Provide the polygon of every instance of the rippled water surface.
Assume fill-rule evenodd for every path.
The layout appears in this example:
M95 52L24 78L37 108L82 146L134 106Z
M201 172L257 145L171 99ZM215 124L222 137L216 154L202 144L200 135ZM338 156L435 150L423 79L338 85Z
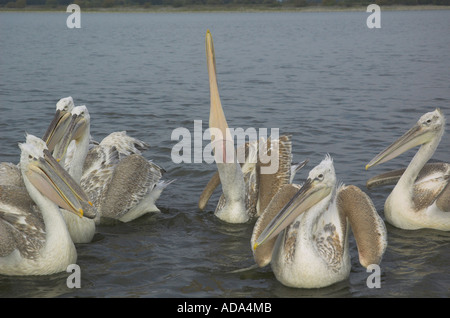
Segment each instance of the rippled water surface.
M224 109L231 127L279 128L281 133L292 133L294 161L309 159L309 165L295 177L299 183L327 152L333 156L338 180L359 186L370 195L382 218L384 201L392 188L382 188L370 191L365 188L365 181L373 175L406 165L414 154L412 150L389 162L368 171L363 168L376 154L411 127L422 114L438 107L450 119L450 11L387 12L381 11L381 29L367 29L367 12L311 13L187 13L183 14L81 13L81 29L68 29L66 23L67 13L0 13L0 161L18 162L19 154L17 143L23 141L25 132L42 136L54 112L56 102L63 97L72 96L77 105L87 104L91 115L91 135L99 141L112 131L122 130L152 145L144 155L167 169L165 179L176 179L157 201L162 213L145 216L133 222L99 227L92 243L77 245L82 285L81 289L69 289L66 285L67 272L45 277L0 277L0 296L5 297L351 297L449 297L450 233L431 230L404 231L387 224L389 244L381 265L381 289L370 289L365 285L369 273L359 264L355 242L351 237L352 270L349 279L326 288L310 290L287 288L276 280L269 267L240 273L229 272L253 264L249 242L254 222L232 226L221 222L212 214L221 191L216 192L204 212L196 207L199 195L216 168L206 163L175 164L171 159L171 148L178 142L171 140L172 131L179 126L194 131L194 120L202 120L206 130L209 118L209 87L206 67L204 41L206 30L210 29L214 38L219 85ZM450 161L450 140L447 132L432 159Z

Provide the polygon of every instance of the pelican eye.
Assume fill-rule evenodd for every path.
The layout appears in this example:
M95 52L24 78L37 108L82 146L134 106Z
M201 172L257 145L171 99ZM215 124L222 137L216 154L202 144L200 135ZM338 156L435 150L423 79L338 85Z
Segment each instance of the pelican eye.
M321 181L322 181L324 176L322 175L324 174L320 174L316 177Z
M432 123L432 119L430 118L426 120L423 122L423 124L428 126Z

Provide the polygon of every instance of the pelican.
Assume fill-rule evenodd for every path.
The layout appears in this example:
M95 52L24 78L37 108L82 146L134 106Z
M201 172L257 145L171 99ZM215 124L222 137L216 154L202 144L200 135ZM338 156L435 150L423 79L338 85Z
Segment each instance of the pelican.
M0 274L7 275L45 275L65 271L68 265L76 263L77 253L60 212L59 206L77 215L91 218L95 218L95 211L87 203L87 196L68 174L58 164L49 153L44 141L32 135L27 135L25 143L19 145L21 152L20 164L22 176L26 191L21 187L17 187L12 185L0 186Z
M115 132L106 137L97 145L90 148L90 117L87 107L83 105L74 107L71 112L72 116L65 135L59 142L54 154L55 158L64 161L69 172L81 185L97 209L96 224L100 224L102 220L111 219L119 220L123 222L129 222L147 213L160 211L155 204L161 193L172 181L160 181L164 170L142 156L140 150L145 149L146 144L134 138L130 137L124 132ZM70 144L72 148L70 154L67 154ZM60 126L56 125L52 130L58 130ZM80 221L70 217L79 225ZM90 232L92 235L92 223Z
M216 207L215 214L219 219L229 223L245 223L253 217L258 216L281 186L290 182L292 173L298 170L291 169L292 155L292 148L290 136L284 135L279 138L251 141L241 146L245 154L245 159L239 163L231 134L222 107L218 87L216 72L215 54L212 36L209 29L206 34L206 54L210 88L210 115L209 124L211 132L211 138L218 171L209 182L200 197L199 204L200 209L204 208L217 185L221 182L223 193ZM260 169L269 164L260 163L259 156L262 152L270 153L275 151L278 169L275 173L262 174Z
M256 223L252 234L251 243L255 262L261 267L270 263L277 280L286 286L300 288L316 288L325 287L348 278L351 268L348 238L350 225L356 240L360 264L365 267L371 264L379 264L387 246L387 235L385 226L369 197L357 187L352 185L337 185L335 172L332 159L328 154L324 160L310 171L308 178L302 187L294 184L287 184L278 192Z
M410 149L420 145L419 149L405 170L399 170L393 173L381 175L369 181L368 186L398 181L385 203L384 212L387 221L398 228L405 229L412 229L428 228L446 231L450 230L450 196L450 163L427 163L434 153L444 133L445 125L445 118L440 109L436 109L421 116L415 125L401 137L373 158L366 166L366 170L374 166L388 161Z

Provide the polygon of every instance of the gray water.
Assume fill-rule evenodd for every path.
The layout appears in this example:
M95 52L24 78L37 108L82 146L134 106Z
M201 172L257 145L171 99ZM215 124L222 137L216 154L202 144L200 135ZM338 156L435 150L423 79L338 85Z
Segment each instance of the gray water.
M206 30L210 29L214 38L219 85L224 110L231 127L280 128L280 134L292 134L294 162L309 159L309 164L296 177L297 182L304 180L309 170L320 162L327 153L333 156L338 180L360 187L369 194L383 219L383 204L392 188L366 190L365 181L373 175L405 166L414 154L412 150L387 163L365 172L364 167L376 154L411 127L422 114L438 107L450 119L450 11L388 12L381 10L381 29L370 29L366 26L367 12L311 13L178 13L174 14L114 13L81 13L81 29L68 29L65 23L69 13L0 13L0 161L18 162L19 154L17 143L23 141L26 133L42 136L54 112L56 102L63 97L72 96L77 105L87 104L91 115L91 134L98 141L111 132L121 130L152 145L144 155L166 169L165 179L177 179L165 190L157 203L162 213L148 215L129 223L98 227L93 243L77 245L78 263L81 269L81 289L69 289L66 282L69 272L43 277L0 277L0 297L7 297L398 297L450 297L450 233L431 230L404 231L387 224L389 244L381 264L381 288L368 288L365 283L369 273L359 264L355 241L351 237L352 270L349 279L325 288L308 290L285 287L276 280L269 267L238 273L229 272L254 264L249 243L254 222L237 225L223 223L212 214L221 191L216 192L204 212L196 207L199 195L216 168L206 163L175 164L171 159L171 149L178 141L171 140L172 130L182 126L193 132L195 120L203 120L203 129L207 128L209 117L209 91L204 42ZM449 162L450 140L447 132L432 159Z

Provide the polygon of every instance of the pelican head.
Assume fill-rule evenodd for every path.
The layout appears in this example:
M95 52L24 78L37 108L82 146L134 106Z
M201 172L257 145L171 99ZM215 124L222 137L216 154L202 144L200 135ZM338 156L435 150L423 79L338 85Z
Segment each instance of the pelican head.
M389 146L373 158L366 166L366 170L376 165L384 163L417 146L427 144L438 139L438 144L443 134L445 126L445 118L440 109L438 107L435 111L427 113L421 116L417 123L402 136L395 141Z
M90 126L90 116L87 107L84 105L74 107L71 112L71 118L69 124L65 126L65 133L61 138L53 154L57 161L59 161L63 158L67 151L69 145L72 140L78 141L85 136Z
M65 130L70 122L71 112L74 106L74 103L72 97L67 97L59 100L56 105L56 111L53 119L42 139L47 143L48 150L52 151L63 135Z
M38 190L42 194L59 206L81 217L84 216L90 218L94 218L96 214L95 210L91 206L84 191L75 182L70 176L56 161L51 155L44 141L32 135L27 135L26 142L18 145L21 150L21 158L20 162L24 181L28 182Z
M332 158L328 154L321 163L311 170L305 183L294 196L281 210L272 220L257 239L253 247L254 250L260 245L276 236L289 225L302 213L306 211L318 203L325 198L332 194L336 184L336 176Z
M56 107L57 110L63 110L69 112L73 109L74 105L73 99L70 95L69 97L62 98L57 102Z

